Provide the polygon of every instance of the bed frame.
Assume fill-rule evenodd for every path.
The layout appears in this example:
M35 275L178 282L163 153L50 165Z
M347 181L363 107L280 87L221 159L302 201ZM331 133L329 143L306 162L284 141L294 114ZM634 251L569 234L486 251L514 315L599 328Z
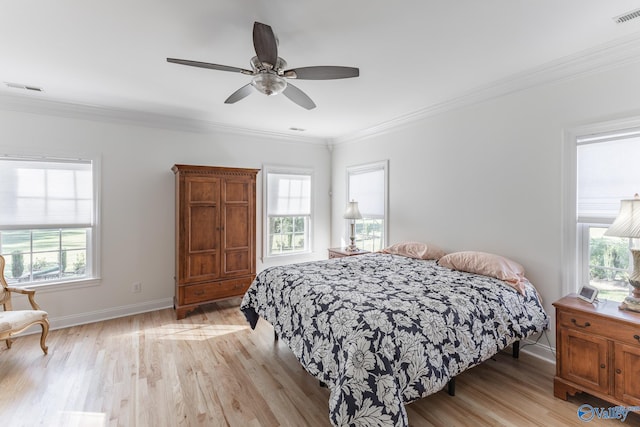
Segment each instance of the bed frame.
M515 341L512 345L512 357L515 359L519 359L520 341ZM450 396L455 396L455 377L454 377L449 380L449 381L447 385L447 391Z

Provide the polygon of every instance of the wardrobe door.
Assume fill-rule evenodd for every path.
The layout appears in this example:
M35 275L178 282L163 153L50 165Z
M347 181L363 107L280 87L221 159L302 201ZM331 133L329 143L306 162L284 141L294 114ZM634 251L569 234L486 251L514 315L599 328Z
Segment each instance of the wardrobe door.
M255 267L255 181L247 176L226 177L222 185L222 201L221 236L222 244L221 255L222 259L221 268L221 277L234 277L254 273Z
M216 279L220 277L220 237L221 233L220 220L220 196L221 180L216 177L187 177L184 182L183 204L184 214L183 221L184 231L182 235L184 239L183 247L184 261L184 283L193 283Z

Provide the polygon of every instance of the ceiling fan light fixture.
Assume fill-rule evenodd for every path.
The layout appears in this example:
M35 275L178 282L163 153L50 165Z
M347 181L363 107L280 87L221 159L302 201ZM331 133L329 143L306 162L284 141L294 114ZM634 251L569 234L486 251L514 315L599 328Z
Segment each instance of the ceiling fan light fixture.
M274 73L268 72L260 73L254 77L251 83L258 91L269 96L276 95L281 93L287 88L287 83L285 79L281 77Z

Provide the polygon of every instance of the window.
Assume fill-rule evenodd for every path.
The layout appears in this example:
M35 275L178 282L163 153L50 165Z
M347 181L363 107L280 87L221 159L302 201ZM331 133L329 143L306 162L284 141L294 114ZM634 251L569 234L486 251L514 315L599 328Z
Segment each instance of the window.
M290 255L311 252L311 223L312 219L311 204L311 196L312 174L307 170L300 170L265 168L266 172L265 198L266 202L266 256L273 256Z
M0 157L0 245L0 252L6 259L5 276L8 282L15 285L38 284L71 281L95 277L97 269L95 263L96 251L94 247L96 236L94 176L94 165L93 161L13 157Z
M605 236L604 233L617 215L620 207L620 200L633 198L634 193L640 192L640 170L637 166L637 161L640 157L640 130L638 131L613 132L576 138L577 200L576 230L577 242L578 286L587 283L599 289L599 298L621 301L629 294L628 278L631 266L630 239Z
M357 200L362 219L356 221L355 243L358 248L370 251L377 251L385 248L386 236L387 186L387 161L347 168L348 197L346 201ZM349 230L348 223L345 230Z

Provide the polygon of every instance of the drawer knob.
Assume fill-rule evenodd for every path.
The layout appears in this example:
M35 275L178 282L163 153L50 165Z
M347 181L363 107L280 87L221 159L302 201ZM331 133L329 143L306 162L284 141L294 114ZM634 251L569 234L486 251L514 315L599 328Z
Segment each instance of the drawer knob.
M204 290L198 290L194 292L195 297L196 296L200 296L204 295Z
M572 318L571 320L571 324L572 323L578 327L583 328L585 328L591 326L589 321L588 323L588 321L581 325L582 324L577 323L576 319Z
M615 370L616 374L621 374L622 373L621 368L620 370L619 368Z
M636 334L633 338L637 340L639 343L640 341L640 335Z
M606 367L606 365L605 364L601 364L600 367L600 368L605 369Z

